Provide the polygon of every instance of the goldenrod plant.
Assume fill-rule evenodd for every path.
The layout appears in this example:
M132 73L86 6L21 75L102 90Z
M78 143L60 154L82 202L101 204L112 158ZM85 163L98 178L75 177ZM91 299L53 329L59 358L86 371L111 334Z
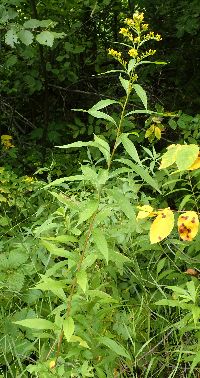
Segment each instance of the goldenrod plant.
M198 198L191 178L188 197L184 196L177 211L180 239L173 229L177 209L171 209L169 194L189 171L194 176L199 170L199 146L174 145L168 148L169 153L164 154L160 165L161 154L144 146L144 152L149 156L141 158L131 138L132 131L126 132L125 120L135 114L144 114L162 118L165 114L149 110L146 92L138 82L139 76L137 68L144 64L161 64L147 59L155 55L155 50L146 48L147 43L161 41L161 36L151 31L149 25L144 20L144 14L136 11L131 18L125 19L125 27L119 30L124 42L120 44L123 52L112 48L107 52L120 64L120 69L110 71L117 74L125 94L121 100L107 99L98 102L88 110L77 109L112 125L115 132L115 141L110 143L100 132L92 141L80 141L57 147L65 150L87 148L87 158L83 161L76 174L56 179L44 186L40 192L51 194L53 210L42 204L37 211L35 221L26 231L28 236L25 245L28 260L30 248L29 240L33 241L34 254L30 259L28 268L37 275L37 283L32 282L31 289L23 299L27 305L26 310L12 315L12 326L18 328L20 334L25 334L27 342L31 340L32 354L25 371L34 376L44 378L55 377L96 377L100 378L127 377L167 377L184 376L186 370L192 378L199 372L198 365L200 358L196 356L195 363L191 362L199 347L192 339L199 336L197 323L200 317L198 294L199 289L197 260L188 244L195 236L198 244ZM129 109L129 101L132 93L136 94L141 102L141 109ZM107 107L119 108L119 121L107 113ZM28 185L32 185L32 176L24 178ZM169 167L174 164L177 168L175 172L170 172ZM155 217L152 224L147 219ZM183 267L189 262L195 265ZM191 345L187 344L189 333ZM100 154L95 159L95 151ZM170 298L169 290L174 292ZM184 253L188 246L188 254Z

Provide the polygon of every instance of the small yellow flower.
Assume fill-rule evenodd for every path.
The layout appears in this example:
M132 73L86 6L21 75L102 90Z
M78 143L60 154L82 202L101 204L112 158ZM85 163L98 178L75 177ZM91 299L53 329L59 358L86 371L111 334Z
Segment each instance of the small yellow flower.
M33 183L34 182L34 178L29 176L26 176L24 179L25 182L29 183Z
M148 24L143 24L142 26L142 30L145 31L147 31L149 26Z
M130 33L128 29L124 28L121 28L119 32L121 34L125 37L126 37L130 40L133 41L133 37L131 33Z
M2 135L1 138L1 143L4 148L7 149L14 147L15 146L11 143L12 139L12 136L8 135Z
M138 53L136 49L134 48L133 48L129 50L128 53L130 56L134 58L137 57Z

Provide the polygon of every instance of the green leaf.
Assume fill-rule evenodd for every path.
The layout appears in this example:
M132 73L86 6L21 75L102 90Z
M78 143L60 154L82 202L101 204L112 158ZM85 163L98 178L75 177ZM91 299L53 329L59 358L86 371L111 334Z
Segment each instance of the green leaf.
M94 134L94 139L93 146L98 148L101 151L107 162L108 163L110 159L110 147L108 143L103 139L95 135Z
M128 352L125 348L115 341L107 337L100 337L99 340L99 342L106 346L110 349L115 353L120 356L122 356L126 358L131 359L131 358Z
M136 217L133 205L130 203L129 199L125 197L124 193L123 193L118 189L116 188L111 191L112 196L122 211L127 217L129 219L135 224L136 220Z
M63 324L63 328L64 334L68 342L69 342L74 332L75 328L74 322L72 316L71 318L70 316L65 319L64 318Z
M84 222L91 218L93 214L97 211L99 202L94 200L89 200L84 203L84 206L80 213L79 218L78 225L79 225Z
M54 146L58 148L63 148L67 149L72 148L78 148L92 146L94 142L92 141L86 142L76 141L78 142L74 142L70 144L66 145L58 146Z
M145 90L138 84L133 84L133 88L134 88L138 96L141 100L146 110L147 108L147 96Z
M135 147L133 143L127 136L127 134L121 134L120 139L121 140L124 147L127 153L131 156L134 161L140 165L142 165L141 161L140 160L139 156Z
M103 232L99 229L94 229L92 233L93 239L96 246L99 251L103 256L105 258L107 265L108 263L109 257L109 253L108 248L107 241Z
M14 48L16 43L18 43L18 37L15 31L16 30L10 29L10 31L9 29L5 35L5 43L12 47L13 48Z
M128 70L127 68L128 73L129 75L131 71L135 68L136 60L137 59L131 59L128 64Z
M78 181L82 181L84 177L83 175L76 175L72 176L66 177L58 179L57 179L46 185L45 185L43 189L46 189L53 186L58 186L64 183L65 182Z
M85 270L80 270L82 271L77 272L76 278L77 276L77 282L79 286L80 286L84 293L86 292L86 290L88 282L87 278L87 274Z
M46 30L47 31L43 31L36 36L36 39L39 44L44 45L51 47L53 46L54 38L53 32L52 34L51 32Z
M24 28L28 28L33 29L40 27L40 21L36 19L30 19L28 20L23 24Z
M42 246L46 248L48 252L49 252L53 255L66 258L70 257L71 259L71 253L63 248L58 247L54 244L46 240L42 239L41 242Z
M135 173L139 175L146 183L152 187L161 194L161 192L158 186L158 183L151 177L146 169L137 165L133 163L128 159L119 159L117 160L131 167Z
M101 112L97 110L90 109L89 111L88 109L88 113L94 117L96 118L103 119L104 119L110 122L116 126L117 126L116 122L115 121L112 117L107 114L103 112Z
M197 158L199 153L199 149L198 145L192 144L188 145L182 145L178 150L176 156L176 162L177 166L180 171L188 169L194 162Z
M71 342L77 342L80 344L78 345L85 348L89 348L89 347L86 341L82 339L82 338L78 336L72 335L70 341Z
M127 113L126 113L125 117L129 116L133 114L155 114L155 112L148 110L135 110L131 111Z
M14 322L14 323L19 325L22 326L29 328L41 330L50 329L54 329L54 324L51 322L45 319L39 318L35 318L31 319L26 319Z
M122 86L124 89L127 95L129 92L130 88L130 84L129 80L124 79L120 74L119 79L120 81Z
M23 43L27 46L31 44L33 41L34 36L33 35L30 31L26 30L21 30L18 34L18 36L22 43Z
M115 100L107 99L103 100L101 100L93 106L93 107L88 110L88 112L92 110L97 111L106 107L115 103L118 103L119 105L119 102Z

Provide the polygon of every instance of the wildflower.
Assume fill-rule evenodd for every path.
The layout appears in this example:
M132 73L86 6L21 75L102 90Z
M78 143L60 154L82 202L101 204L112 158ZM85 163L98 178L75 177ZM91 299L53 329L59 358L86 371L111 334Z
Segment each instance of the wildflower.
M8 149L14 147L14 145L12 143L12 136L8 135L2 135L1 138L1 143L5 149Z
M34 178L29 176L25 176L24 181L31 184L34 182Z
M125 37L126 37L130 40L133 41L133 37L131 33L130 33L128 29L124 28L121 28L119 32L121 34Z
M148 24L143 24L142 26L142 30L145 31L147 31L149 26Z
M133 48L129 50L128 53L130 56L134 58L137 57L138 53L136 49L134 48Z
M108 49L108 54L112 56L117 60L118 60L120 64L121 64L125 67L127 63L127 62L123 60L122 55L122 53L117 51L113 49L108 48L110 49Z

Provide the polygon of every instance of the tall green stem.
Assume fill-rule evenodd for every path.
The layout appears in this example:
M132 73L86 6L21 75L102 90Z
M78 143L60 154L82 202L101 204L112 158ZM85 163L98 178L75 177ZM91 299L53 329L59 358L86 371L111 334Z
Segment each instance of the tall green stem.
M124 116L126 108L129 98L131 91L131 79L129 82L129 88L127 92L126 98L124 103L123 106L120 118L119 125L118 125L116 137L113 149L111 155L108 165L108 169L109 171L114 155L118 145L118 141L121 131L124 118Z

